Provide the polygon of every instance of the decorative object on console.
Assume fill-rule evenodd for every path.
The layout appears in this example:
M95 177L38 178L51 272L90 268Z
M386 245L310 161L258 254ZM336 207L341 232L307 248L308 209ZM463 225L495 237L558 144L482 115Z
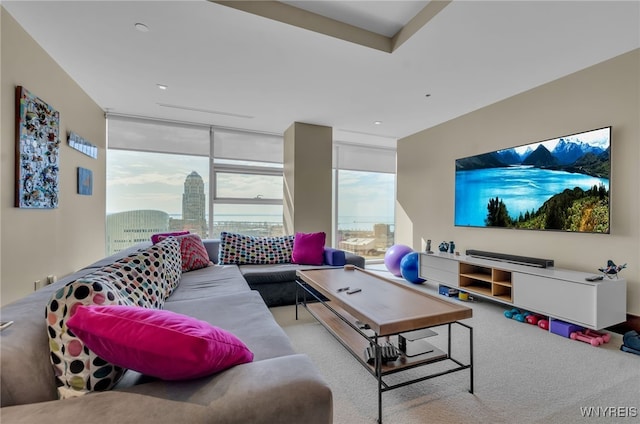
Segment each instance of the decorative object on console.
M626 268L627 264L626 263L622 265L616 265L612 260L608 260L607 262L607 266L602 268L598 268L599 272L600 271L609 278L613 278L614 275L617 279L618 278L618 274L622 269Z
M68 327L97 355L118 366L140 372L146 375L166 380L185 380L207 376L239 364L253 361L253 354L241 340L231 333L201 320L166 310L149 309L132 306L108 306L81 306L67 322Z
M15 206L21 208L58 208L59 191L59 112L21 86L16 86L16 93L16 180Z
M386 251L384 259L384 263L388 271L390 271L394 276L398 277L402 277L400 266L401 262L405 255L406 255L414 251L412 248L406 245L400 244L394 244Z
M447 252L449 248L449 243L448 243L444 241L439 244L439 251L442 252Z
M426 243L426 245L425 252L429 254L434 252L431 251L431 239L428 239Z
M452 255L455 251L455 245L454 241L450 241L449 244L449 253L452 253Z
M407 254L401 259L400 268L402 277L406 280L412 283L417 284L422 284L425 280L419 277L419 252L412 252Z

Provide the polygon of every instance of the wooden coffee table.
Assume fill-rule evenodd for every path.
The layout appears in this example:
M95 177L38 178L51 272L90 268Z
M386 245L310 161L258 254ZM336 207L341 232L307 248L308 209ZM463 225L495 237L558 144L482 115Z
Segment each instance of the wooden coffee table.
M346 347L348 351L366 367L378 380L378 422L382 423L382 393L397 388L454 372L470 369L470 390L473 394L473 328L458 321L472 316L472 310L465 306L415 290L399 282L384 278L374 273L355 267L342 268L306 270L297 270L296 305L296 320L298 316L298 305L302 305ZM425 334L415 331L441 325L447 332L447 346L440 349L423 341L424 353L407 355L406 346ZM383 378L387 375L435 363L448 360L451 366L442 371L388 385ZM469 339L469 361L465 363L451 356L451 327L454 323L468 329ZM388 341L406 349L395 362L382 363L382 346ZM370 346L375 353L373 363L369 363L365 351ZM361 289L353 294L348 291L354 289Z

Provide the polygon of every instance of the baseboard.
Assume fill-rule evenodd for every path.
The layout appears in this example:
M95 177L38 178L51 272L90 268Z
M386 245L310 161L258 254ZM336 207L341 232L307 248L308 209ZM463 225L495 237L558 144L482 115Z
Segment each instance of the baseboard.
M623 334L629 331L634 330L640 332L640 316L633 315L631 314L627 314L627 318L625 322L607 328L607 330L621 334Z

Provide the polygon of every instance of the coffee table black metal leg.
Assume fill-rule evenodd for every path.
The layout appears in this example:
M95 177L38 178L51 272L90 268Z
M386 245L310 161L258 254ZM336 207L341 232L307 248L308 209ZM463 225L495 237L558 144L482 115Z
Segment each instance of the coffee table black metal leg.
M469 326L468 328L470 333L469 332L470 354L470 390L469 392L473 394L474 392L474 374L473 347L473 328Z
M376 357L375 361L376 367L376 374L378 382L378 423L382 424L382 366L382 349L378 341L378 337L377 334L374 338L375 342L375 347Z

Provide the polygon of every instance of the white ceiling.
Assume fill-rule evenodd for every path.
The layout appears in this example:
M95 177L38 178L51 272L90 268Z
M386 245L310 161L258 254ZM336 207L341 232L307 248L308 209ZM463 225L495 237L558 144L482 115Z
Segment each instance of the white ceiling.
M295 121L332 126L336 140L393 146L396 140L613 57L640 47L640 1L453 1L393 53L387 53L206 1L4 1L2 5L103 110L115 113L281 133ZM428 2L404 1L291 1L286 3L391 36ZM138 21L147 25L150 32L142 33L133 28ZM167 84L168 90L160 91L156 84Z

